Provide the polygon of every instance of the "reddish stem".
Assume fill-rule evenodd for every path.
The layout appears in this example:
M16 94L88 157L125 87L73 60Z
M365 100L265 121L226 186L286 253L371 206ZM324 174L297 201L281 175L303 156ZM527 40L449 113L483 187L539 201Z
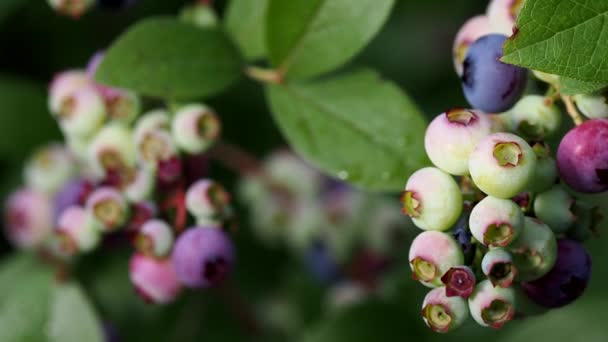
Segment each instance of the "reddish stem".
M234 171L243 175L247 175L256 174L261 172L261 166L257 159L254 156L235 145L222 142L217 142L209 152L210 158L215 159Z
M182 232L185 228L187 221L187 212L185 200L186 195L185 190L184 182L180 180L174 191L165 199L161 205L161 210L168 210L175 209L175 214L174 223L173 225L178 233Z

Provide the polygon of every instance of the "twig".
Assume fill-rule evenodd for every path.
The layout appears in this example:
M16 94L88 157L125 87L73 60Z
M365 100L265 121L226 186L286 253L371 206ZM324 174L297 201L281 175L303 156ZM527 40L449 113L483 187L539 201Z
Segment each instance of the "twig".
M260 174L262 169L260 164L256 157L245 151L238 146L223 142L220 141L213 146L209 152L210 158L220 161L222 164L240 174L245 175Z
M573 101L571 96L569 96L561 95L561 98L565 105L566 106L566 110L569 115L577 126L583 123L583 118L579 112L578 111Z
M252 66L247 66L244 72L251 78L258 81L265 83L277 84L281 84L284 80L283 74L279 71L275 70L261 68Z

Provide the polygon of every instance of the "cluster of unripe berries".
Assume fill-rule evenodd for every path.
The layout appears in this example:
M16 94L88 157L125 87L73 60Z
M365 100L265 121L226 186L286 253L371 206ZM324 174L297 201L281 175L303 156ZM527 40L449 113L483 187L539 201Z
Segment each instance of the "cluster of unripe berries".
M435 167L425 167L410 176L402 196L403 210L423 232L414 239L409 252L409 259L414 278L432 289L423 301L422 314L425 322L433 331L448 332L463 324L469 315L480 325L496 328L515 318L539 314L549 309L567 305L581 296L590 278L592 260L581 243L591 236L598 219L596 209L581 199L578 193L596 193L608 190L608 153L601 147L608 137L608 119L598 119L608 116L605 100L601 95L588 95L576 97L580 110L591 119L574 128L561 140L555 160L544 140L557 132L562 114L555 97L523 94L528 77L528 70L499 62L506 38L503 34L511 31L518 10L523 1L492 0L486 16L475 17L465 24L456 37L454 59L457 73L461 76L465 95L473 109L454 108L439 115L429 125L425 134L425 151ZM551 87L558 87L557 76L535 72L536 76Z
M166 303L175 299L183 287L208 287L219 283L228 275L234 261L233 244L222 227L231 216L230 196L222 185L206 177L208 162L205 154L220 134L220 121L212 109L198 103L177 105L174 110L159 109L143 112L144 102L132 91L107 87L93 82L92 76L104 54L98 54L91 60L88 70L69 70L57 75L49 87L49 107L65 136L66 144L53 143L40 149L28 160L24 170L25 186L8 198L5 211L7 237L19 248L36 250L53 259L67 265L83 253L88 253L101 246L109 236L122 238L131 242L135 251L130 262L130 278L137 291L147 300L154 303Z
M288 151L278 151L268 156L261 165L262 169L243 178L240 185L240 196L249 209L254 233L265 243L272 246L285 246L299 258L312 275L321 281L330 284L354 282L367 286L376 281L399 250L409 227L399 213L399 207L390 199L365 193L325 176Z

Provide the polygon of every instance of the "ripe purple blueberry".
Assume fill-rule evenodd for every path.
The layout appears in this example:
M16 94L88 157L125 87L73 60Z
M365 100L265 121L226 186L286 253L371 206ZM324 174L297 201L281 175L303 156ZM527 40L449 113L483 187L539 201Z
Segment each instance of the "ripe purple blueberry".
M487 196L474 207L469 218L469 223L470 231L477 240L486 246L495 247L504 247L508 245L517 238L524 226L524 217L520 207L514 202L510 200L496 198L491 196Z
M469 173L468 166L468 160L471 153L480 140L491 133L492 122L487 115L478 111L459 108L454 108L436 117L428 126L425 135L425 149L428 156L437 167L446 172L455 175L465 175Z
M441 280L445 286L446 296L451 297L458 296L464 299L466 299L473 293L476 282L476 278L470 267L466 266L458 266L450 268L442 277Z
M455 329L462 325L466 321L469 312L466 300L457 296L451 297L446 296L446 290L443 286L431 290L425 297L422 306L422 314L424 321L429 328L436 332L442 333L446 333Z
M413 278L419 281L427 287L436 287L442 285L441 277L451 268L462 265L464 261L464 257L459 245L451 236L445 233L436 231L424 231L415 238L410 247L409 256L410 266L413 272Z
M146 302L154 304L166 304L172 302L181 293L182 287L176 275L174 266L170 259L159 260L135 253L132 257L129 264L129 276L131 281L137 292Z
M206 227L201 226L187 229L177 240L173 250L172 257L178 279L187 287L196 288L207 288L223 282L230 272L234 262L234 248L230 239L223 230L213 227Z
M52 203L54 211L54 216L56 220L62 212L69 207L77 205L80 206L84 206L89 195L94 189L94 185L90 181L83 179L74 179L66 184L54 195Z
M531 282L523 283L522 286L529 298L539 305L549 308L561 307L569 304L577 299L582 295L586 288L591 274L591 257L580 243L572 240L559 240L557 244L558 245L557 260L552 270L541 278Z
M517 279L523 281L530 281L535 280L543 276L551 270L555 263L557 255L557 244L555 236L552 230L545 224L536 218L524 217L524 227L518 239L513 242L508 248L512 255L514 263L518 271Z
M560 143L557 154L557 163L560 176L563 181L574 190L583 193L596 193L608 190L608 150L603 147L605 142L608 141L608 119L592 119L570 130L563 138Z
M47 238L52 233L53 219L53 215L50 200L43 194L28 188L24 188L15 192L8 198L5 209L5 230L7 238L17 247L27 249L39 247Z
M494 287L489 280L484 280L477 285L473 294L468 300L469 304L469 308L471 315L478 324L496 329L501 328L504 324L513 319L516 310L515 306L516 294L513 288Z
M340 265L332 254L332 252L321 239L313 242L312 246L306 252L304 256L304 262L309 272L320 281L326 283L332 283L341 277L341 272Z
M469 46L479 38L488 34L492 33L491 23L486 15L480 15L469 19L460 29L457 34L453 46L453 60L455 69L458 76L462 76L463 63L465 59Z
M401 199L403 207L402 211L411 218L415 225L421 229L426 230L438 230L442 231L451 227L458 219L462 210L463 201L459 187L453 178L446 173L436 168L430 167L426 167L415 172L408 180Z
M174 236L173 229L164 220L154 219L148 221L142 225L135 240L135 246L140 253L146 256L159 258L166 256L170 252L174 242Z
M461 77L464 94L471 106L487 113L496 113L503 112L511 108L519 99L523 93L527 80L527 70L516 66L505 64L500 61L502 54L502 46L507 37L500 34L490 34L480 38L469 47L463 66L463 73Z
M499 286L505 288L511 286L517 274L517 269L514 264L512 255L507 251L501 248L494 249L490 249L483 257L481 267L484 274L492 284L494 286Z
M525 190L530 181L534 175L537 159L536 155L528 143L516 135L508 133L494 133L481 140L475 149L471 154L469 161L469 169L472 179L479 189L489 195L500 198L510 198Z

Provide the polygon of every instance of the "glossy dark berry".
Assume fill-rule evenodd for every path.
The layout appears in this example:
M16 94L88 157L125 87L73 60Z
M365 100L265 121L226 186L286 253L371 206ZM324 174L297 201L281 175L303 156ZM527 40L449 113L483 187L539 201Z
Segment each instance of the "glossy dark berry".
M507 37L500 34L490 34L480 38L469 47L463 65L462 84L465 96L470 104L475 108L488 113L496 113L503 112L511 108L521 97L527 81L527 70L500 62L502 55L502 47Z
M562 307L572 302L581 296L586 288L591 274L591 257L580 243L572 240L563 239L558 241L558 252L556 264L551 271L541 278L531 282L521 283L528 297L541 306L551 308Z
M465 264L470 265L475 257L475 253L476 249L473 243L472 238L472 234L469 229L469 216L470 212L466 212L466 213L462 215L453 231L453 235L455 239L460 246L463 252L464 256Z
M207 227L201 227L190 228L180 236L176 242L173 250L172 257L178 279L186 286L194 288L209 287L216 285L222 282L230 272L234 259L234 248L230 239L222 229L211 226Z
M563 181L574 190L583 193L593 193L602 192L608 190L608 151L605 147L605 142L608 141L608 119L594 119L585 122L569 131L563 138L559 146L557 154L557 163L560 176Z

